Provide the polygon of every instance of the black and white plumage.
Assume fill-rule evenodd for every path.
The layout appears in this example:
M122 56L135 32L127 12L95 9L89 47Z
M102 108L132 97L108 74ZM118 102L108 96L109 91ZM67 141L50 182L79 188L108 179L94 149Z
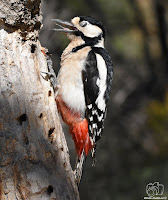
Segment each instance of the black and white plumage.
M85 99L86 105L86 117L88 121L89 125L89 134L92 139L94 144L96 145L96 143L100 138L104 127L104 121L106 113L106 106L109 98L109 94L111 86L113 73L112 68L112 63L110 58L108 54L104 48L100 47L92 47L92 49L89 53L87 59L85 69L82 73L84 88ZM92 157L94 158L95 156L96 146L95 147L92 151Z
M75 112L80 112L82 117L87 119L88 123L88 127L89 135L92 145L94 146L91 151L92 153L92 157L95 158L96 147L96 143L101 137L104 126L104 120L106 115L107 105L108 100L112 83L113 73L113 67L111 59L108 53L104 47L105 29L102 23L93 18L84 16L80 16L78 17L74 17L71 21L71 23L64 22L60 20L54 20L62 29L54 29L57 31L61 31L66 33L71 42L64 51L61 58L61 68L59 72L58 79L58 93L67 106ZM79 168L80 157L78 157L78 161L77 165ZM68 26L68 28L63 28L61 24ZM76 171L76 178L77 176L77 168ZM84 152L82 150L82 155Z

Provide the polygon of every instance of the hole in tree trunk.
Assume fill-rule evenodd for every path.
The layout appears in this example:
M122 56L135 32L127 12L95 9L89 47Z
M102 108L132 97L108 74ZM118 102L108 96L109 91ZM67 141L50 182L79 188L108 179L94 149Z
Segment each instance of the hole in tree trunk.
M34 53L36 49L36 45L32 44L31 47L31 53Z
M21 126L23 122L27 120L27 115L26 114L22 114L21 116L16 119L19 121L19 122Z
M47 189L48 194L50 195L53 191L53 188L50 184Z
M40 113L39 118L42 118L43 117L43 113Z

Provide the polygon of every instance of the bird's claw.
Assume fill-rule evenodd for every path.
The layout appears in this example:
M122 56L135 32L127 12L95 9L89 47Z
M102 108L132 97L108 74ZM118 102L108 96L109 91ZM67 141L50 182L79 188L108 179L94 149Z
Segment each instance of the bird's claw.
M44 80L48 81L50 78L49 74L48 73L50 72L40 72L41 75Z
M51 79L51 77L55 77L55 74L50 72L40 72L42 77L47 81ZM44 74L44 75L43 76L43 74Z

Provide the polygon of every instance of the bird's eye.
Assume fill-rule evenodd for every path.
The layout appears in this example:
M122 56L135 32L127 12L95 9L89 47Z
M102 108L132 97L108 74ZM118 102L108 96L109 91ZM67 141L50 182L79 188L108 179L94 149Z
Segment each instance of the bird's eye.
M85 27L88 23L85 21L81 21L80 24L81 27Z

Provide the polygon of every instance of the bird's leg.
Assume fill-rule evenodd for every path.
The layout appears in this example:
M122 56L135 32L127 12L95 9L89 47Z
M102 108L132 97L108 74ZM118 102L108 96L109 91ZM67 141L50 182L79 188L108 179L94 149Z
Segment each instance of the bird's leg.
M47 49L46 49L43 47L41 47L41 52L45 55L47 63L48 68L48 72L41 72L41 76L47 81L50 80L51 86L53 87L54 91L55 92L56 92L57 80L56 75L53 68L53 64Z
M50 80L53 76L54 78L55 73L47 72L40 72L42 77L47 81Z

